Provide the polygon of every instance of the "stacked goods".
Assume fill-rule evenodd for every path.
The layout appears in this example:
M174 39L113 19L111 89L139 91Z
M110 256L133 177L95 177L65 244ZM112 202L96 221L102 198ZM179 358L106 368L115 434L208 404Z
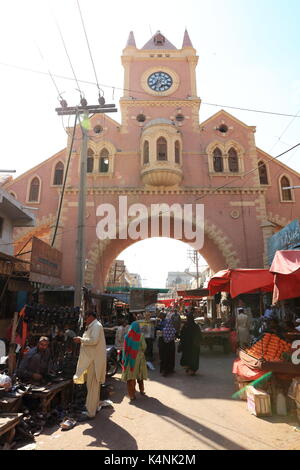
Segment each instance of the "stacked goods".
M276 362L282 361L282 353L291 353L291 344L278 337L277 335L269 333L265 333L252 347L247 349L246 352L252 356L258 359L263 358L267 361Z
M271 406L271 402L270 395L266 392L262 390L256 388L252 386L248 386L246 390L247 400L247 406L250 413L259 416L267 416L272 415Z

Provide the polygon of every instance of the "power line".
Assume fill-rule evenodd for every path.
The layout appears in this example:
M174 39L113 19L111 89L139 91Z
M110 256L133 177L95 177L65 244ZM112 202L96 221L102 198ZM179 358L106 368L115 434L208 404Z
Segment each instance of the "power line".
M76 128L77 119L78 115L76 113L75 118L75 120L73 130L72 138L70 146L69 154L67 162L62 189L61 194L58 211L56 221L54 232L52 240L51 245L53 248L55 241L56 237L60 218L63 200L64 199L65 189L68 173L69 166L71 158L73 147Z
M69 61L70 66L75 80L79 91L82 96L82 92L80 88L79 83L76 76L71 60L63 37L61 29L55 16L53 11L52 10L52 14L57 27L63 44L65 52Z
M202 101L201 104L203 105L240 110L249 112L260 113L279 116L285 117L300 118L300 111L297 115L292 114L275 112L260 110L253 109L233 106L220 104L215 104ZM11 64L0 62L0 65L30 72L44 75L48 75L48 73L28 68ZM109 88L113 90L117 90L133 92L142 95L148 96L146 92L118 87L112 85L102 84L100 82L99 86L106 88ZM76 83L80 82L85 84L97 86L97 82L87 81L89 80L76 79ZM54 77L63 79L65 80L74 81L74 78L56 74L52 74ZM191 101L187 99L186 101Z
M52 74L49 68L47 66L48 74L49 74L53 84L57 92L58 96L61 96L61 94L56 83ZM35 40L35 44L41 57L43 62L45 62L45 59L41 51L41 50L36 41Z
M285 128L281 135L280 135L278 139L272 147L270 151L268 152L271 152L275 147L278 143L289 128L292 124L296 118L296 117L300 117L299 114L300 116L300 108L297 112L296 116L293 117L293 118Z
M283 116L288 117L294 117L292 118L300 117L299 115L295 115L283 113L274 112L261 110L246 108L238 107L227 105L216 104L204 102L202 102L202 104L219 107L245 111L250 112L261 113L275 115Z
M94 71L95 76L98 90L100 90L98 79L94 62L92 55L90 46L86 30L82 14L79 3L79 0L77 0L77 4L83 28L86 39L87 44L91 60Z
M257 171L261 165L259 165L254 168L250 170L241 176L239 176L233 179L229 182L224 184L224 185L214 188L209 188L212 189L213 191L217 191L224 188L225 187L239 179L244 178L248 176L255 171ZM300 143L298 143L284 152L270 159L269 163L275 160L289 152L296 148L300 146ZM194 199L197 200L202 199L207 196L206 194Z

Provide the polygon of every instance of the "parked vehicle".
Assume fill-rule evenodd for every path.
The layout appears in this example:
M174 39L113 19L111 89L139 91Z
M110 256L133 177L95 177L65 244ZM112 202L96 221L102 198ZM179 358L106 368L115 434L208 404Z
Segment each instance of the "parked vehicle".
M116 374L119 364L119 356L117 348L113 345L107 345L106 349L107 357L107 367L106 376L111 377Z

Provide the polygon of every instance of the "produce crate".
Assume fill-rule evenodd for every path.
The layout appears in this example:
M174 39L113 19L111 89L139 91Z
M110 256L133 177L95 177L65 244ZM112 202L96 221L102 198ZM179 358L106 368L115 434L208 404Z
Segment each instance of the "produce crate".
M262 367L262 359L259 359L255 358L242 349L239 349L239 357L249 368L254 369L261 369Z
M300 377L297 377L293 379L288 392L288 396L292 399L299 403L300 403Z
M259 389L254 388L253 386L249 386L246 391L247 395L247 407L251 414L253 414L256 416L272 416L271 406L271 402L270 395L264 391Z
M247 387L252 383L248 381L240 381L237 379L236 378L235 385L237 391L244 389L239 395L238 394L240 400L247 401L247 396L245 387Z

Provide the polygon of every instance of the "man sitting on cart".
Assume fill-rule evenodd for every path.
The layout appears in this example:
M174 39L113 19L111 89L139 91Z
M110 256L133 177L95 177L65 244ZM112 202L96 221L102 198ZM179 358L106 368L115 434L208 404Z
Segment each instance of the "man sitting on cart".
M28 353L24 356L17 371L17 376L23 381L31 383L39 383L47 381L47 376L51 373L52 367L52 363L49 346L49 339L43 335L39 340L38 345L35 347L30 349Z

